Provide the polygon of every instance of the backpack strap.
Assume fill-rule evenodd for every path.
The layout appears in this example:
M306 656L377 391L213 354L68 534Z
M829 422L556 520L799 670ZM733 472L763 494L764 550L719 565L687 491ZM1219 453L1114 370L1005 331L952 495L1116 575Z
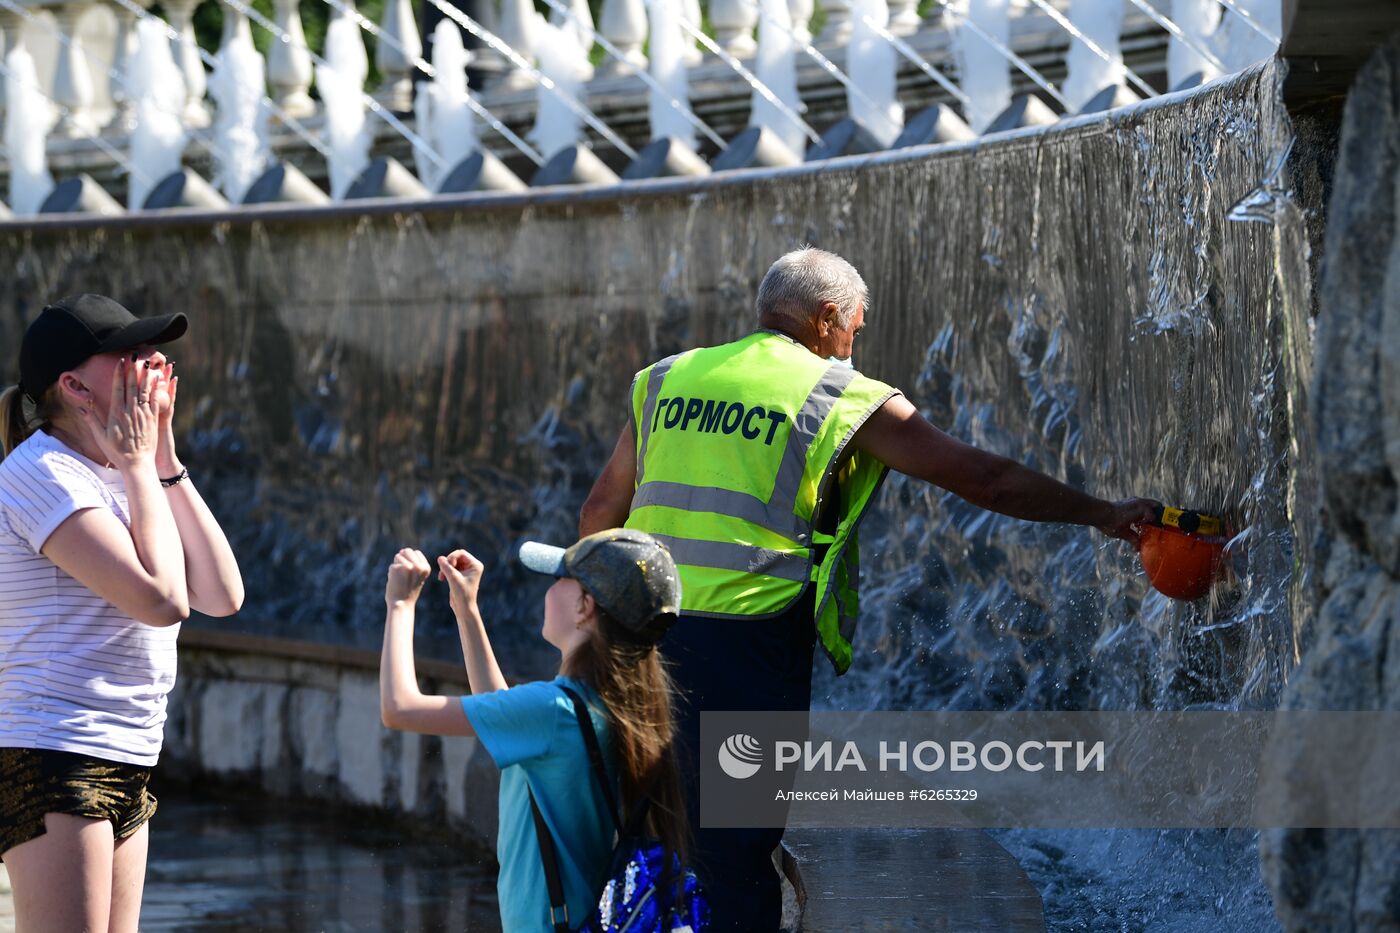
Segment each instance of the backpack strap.
M555 933L569 933L570 929L568 920L567 905L558 863L558 858L554 840L538 806L532 791L527 787L550 903L550 920Z
M624 827L616 798L606 773L601 747L585 702L575 691L566 686L560 685L561 690L567 695L572 704L589 758L592 772L603 793L614 826L619 835L623 834Z

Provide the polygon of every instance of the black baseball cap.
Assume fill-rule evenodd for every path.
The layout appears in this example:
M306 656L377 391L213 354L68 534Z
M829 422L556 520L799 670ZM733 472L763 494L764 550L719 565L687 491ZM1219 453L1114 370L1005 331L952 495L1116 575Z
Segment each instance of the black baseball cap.
M553 576L574 578L590 593L603 611L640 640L651 642L658 640L676 621L680 608L680 582L672 557L664 545L650 535L637 530L619 528L598 532L583 538L567 549L528 541L521 545L519 558L528 569Z
M94 355L175 341L187 331L187 316L180 312L139 319L114 299L96 294L83 294L64 298L45 307L24 333L20 355L20 387L25 394L36 401L65 372L78 366Z

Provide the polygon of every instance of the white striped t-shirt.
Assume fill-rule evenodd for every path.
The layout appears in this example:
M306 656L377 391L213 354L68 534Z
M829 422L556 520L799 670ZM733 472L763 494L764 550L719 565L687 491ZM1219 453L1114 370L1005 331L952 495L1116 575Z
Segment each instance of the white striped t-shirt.
M56 750L148 767L156 764L161 746L167 696L176 676L176 640L180 626L156 627L137 622L81 584L39 552L49 536L69 515L86 508L107 508L129 527L126 492L120 472L93 462L40 429L0 461L0 746Z

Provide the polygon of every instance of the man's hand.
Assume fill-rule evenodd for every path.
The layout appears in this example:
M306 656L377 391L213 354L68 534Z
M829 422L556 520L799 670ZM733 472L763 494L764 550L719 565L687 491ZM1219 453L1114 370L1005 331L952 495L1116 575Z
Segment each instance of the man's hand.
M387 605L391 608L397 603L416 603L422 587L428 578L431 571L424 555L416 549L404 548L397 553L389 568L385 594Z
M1096 526L1098 530L1107 536L1128 541L1136 547L1139 537L1137 526L1154 523L1162 506L1160 502L1144 498L1129 498L1112 503L1110 513L1106 521Z

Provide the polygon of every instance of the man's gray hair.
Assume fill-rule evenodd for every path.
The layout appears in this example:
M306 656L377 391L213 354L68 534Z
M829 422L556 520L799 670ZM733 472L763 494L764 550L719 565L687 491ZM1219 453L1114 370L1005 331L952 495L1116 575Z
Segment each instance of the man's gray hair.
M838 255L812 247L803 247L783 255L770 266L759 288L756 306L760 321L800 326L811 320L826 302L834 302L838 308L838 326L845 327L849 325L858 307L867 303L868 291L862 277L852 265Z

